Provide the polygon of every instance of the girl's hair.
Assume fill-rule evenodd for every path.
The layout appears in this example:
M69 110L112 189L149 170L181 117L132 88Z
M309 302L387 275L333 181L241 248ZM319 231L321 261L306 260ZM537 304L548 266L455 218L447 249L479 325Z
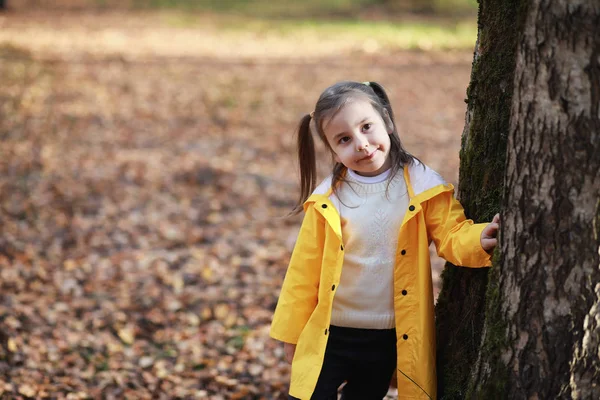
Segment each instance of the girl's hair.
M387 126L391 122L393 128L390 138L391 176L393 176L405 165L411 164L415 158L403 148L396 126L393 113L388 96L382 86L375 82L367 82L363 83L348 81L343 81L335 84L326 89L319 98L312 113L306 115L301 119L298 129L298 150L300 173L301 192L300 197L294 209L294 213L300 212L305 202L315 189L317 177L315 148L311 130L311 120L321 140L332 153L323 129L324 119L331 118L351 99L362 98L367 100L380 115ZM337 184L342 181L347 168L341 163L335 162L333 168L332 189L336 192Z

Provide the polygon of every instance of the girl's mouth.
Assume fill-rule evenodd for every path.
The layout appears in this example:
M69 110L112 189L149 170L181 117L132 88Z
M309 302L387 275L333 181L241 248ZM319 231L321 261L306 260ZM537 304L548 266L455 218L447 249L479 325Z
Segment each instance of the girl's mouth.
M362 158L358 161L365 161L369 160L373 158L377 150L374 150L374 151L365 157Z

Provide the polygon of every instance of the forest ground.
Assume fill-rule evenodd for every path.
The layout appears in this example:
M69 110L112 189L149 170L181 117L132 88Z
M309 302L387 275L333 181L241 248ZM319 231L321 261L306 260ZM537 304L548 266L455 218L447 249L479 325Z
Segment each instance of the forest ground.
M457 183L460 142L472 56L472 50L407 50L367 40L353 42L342 36L275 34L265 31L223 33L212 18L160 13L73 13L22 12L0 15L0 398L208 398L213 399L284 398L289 371L280 344L268 338L269 325L301 216L287 217L297 196L294 131L300 117L311 111L321 90L338 80L379 81L389 92L404 146L452 183ZM328 157L321 151L321 177L328 173ZM433 276L437 280L442 263L435 257Z

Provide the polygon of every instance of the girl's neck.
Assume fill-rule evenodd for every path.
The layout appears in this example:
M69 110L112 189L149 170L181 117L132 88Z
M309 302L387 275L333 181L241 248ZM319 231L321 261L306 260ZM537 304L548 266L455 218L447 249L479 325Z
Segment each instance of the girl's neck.
M365 184L369 184L380 183L386 180L390 177L391 168L378 175L374 176L363 176L350 169L347 169L348 176L358 182Z

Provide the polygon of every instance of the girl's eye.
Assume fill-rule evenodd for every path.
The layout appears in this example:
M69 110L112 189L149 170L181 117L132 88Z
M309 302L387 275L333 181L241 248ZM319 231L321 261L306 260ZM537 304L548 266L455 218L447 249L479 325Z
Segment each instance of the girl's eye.
M363 131L367 131L371 129L370 128L372 127L372 124L370 123L366 123L368 124L363 125Z
M343 137L339 139L339 143L342 144L349 142L350 138L349 136L344 136L346 137Z

